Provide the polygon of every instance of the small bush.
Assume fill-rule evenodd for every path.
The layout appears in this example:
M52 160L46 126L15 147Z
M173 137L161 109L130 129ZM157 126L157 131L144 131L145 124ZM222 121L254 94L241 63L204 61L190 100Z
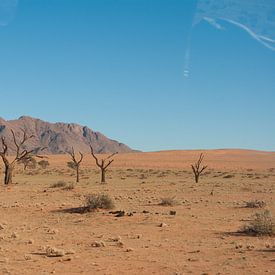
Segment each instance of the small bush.
M58 182L51 185L51 188L59 188L66 187L67 186L66 182L62 181L58 181Z
M165 198L161 198L161 203L160 201L159 205L166 206L173 206L177 204L178 204L176 200L175 201L175 197L163 197Z
M106 194L89 194L91 195L87 195L86 198L85 207L88 212L94 211L98 209L110 209L114 208L114 203L112 199Z
M69 190L67 191L72 190L73 190L75 186L74 183L71 183L62 188L64 190Z
M244 226L239 232L242 233L249 235L256 236L266 235L271 236L275 235L275 222L270 211L267 210L261 213L256 213L255 217L250 223L250 224Z
M42 160L37 163L42 169L45 169L49 166L49 162L45 160Z
M71 161L69 162L67 162L67 166L71 169L76 170L77 168L77 166L75 162Z
M252 200L254 201L244 202L246 203L245 207L248 208L262 208L266 206L266 203L264 201L256 200Z

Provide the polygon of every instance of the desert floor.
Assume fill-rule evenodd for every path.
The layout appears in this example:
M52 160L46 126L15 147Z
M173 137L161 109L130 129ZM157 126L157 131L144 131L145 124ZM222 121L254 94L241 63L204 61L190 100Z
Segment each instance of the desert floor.
M81 181L73 189L53 188L52 185L60 181L70 184L74 182L74 172L65 165L70 160L68 156L49 156L50 168L23 171L21 166L17 167L13 186L0 186L0 274L201 274L275 274L275 237L252 237L235 233L243 226L248 223L255 213L270 209L275 216L274 188L275 184L275 153L233 150L205 151L204 163L210 166L199 182L195 185L190 166L197 158L201 151L177 151L149 153L122 154L115 157L115 161L107 173L108 184L99 184L99 173L91 156L86 155L81 171ZM81 214L70 210L84 205L86 195L99 192L109 194L115 201L115 210L123 210L133 216L116 217L107 210ZM263 209L245 208L245 202L255 199L266 201L266 205ZM49 246L63 251L65 255L58 257L48 257L45 252ZM173 206L160 206L161 198L172 197L179 203ZM176 215L170 215L171 210L176 211ZM95 243L103 246L94 247Z

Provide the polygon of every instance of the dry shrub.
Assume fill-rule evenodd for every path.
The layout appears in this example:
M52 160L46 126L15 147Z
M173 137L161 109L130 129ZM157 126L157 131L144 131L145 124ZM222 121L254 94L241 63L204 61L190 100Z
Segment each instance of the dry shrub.
M244 206L247 208L262 208L266 206L266 203L264 201L258 200L255 200L251 201L245 202L246 205Z
M60 188L68 186L66 185L68 184L64 181L59 181L51 185L51 188Z
M175 197L163 197L165 198L161 198L161 203L160 201L159 205L166 206L173 206L178 204L176 200L175 201Z
M98 209L110 209L114 208L114 203L112 199L112 198L108 197L110 196L106 194L91 194L86 196L85 207L88 212L90 212L94 211Z
M256 236L261 236L265 235L270 236L274 236L275 234L275 222L270 211L266 210L266 211L260 213L256 213L254 218L249 224L244 226L239 232L242 233L249 235Z
M61 189L66 190L73 190L75 187L74 183L70 183L68 184L64 187Z

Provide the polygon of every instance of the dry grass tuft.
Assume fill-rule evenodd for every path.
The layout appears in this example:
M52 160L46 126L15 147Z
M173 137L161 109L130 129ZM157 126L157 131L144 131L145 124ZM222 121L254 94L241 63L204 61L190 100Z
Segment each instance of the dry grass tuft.
M275 222L270 211L267 210L263 212L255 214L255 218L247 225L244 226L239 232L239 233L243 233L247 235L258 236L265 236L263 235L270 236L274 236L275 234Z
M258 200L255 200L251 201L245 202L245 207L248 208L262 208L266 206L266 203L264 201Z
M112 199L112 198L108 197L110 196L106 194L89 194L91 195L87 195L86 198L85 205L86 211L90 212L94 211L98 209L113 209L114 207L114 203Z
M161 203L160 201L159 205L166 206L174 206L178 204L178 203L175 199L175 197L163 197L165 198L161 198Z
M63 188L61 187L65 188L67 185L68 184L64 181L59 181L51 185L51 188Z

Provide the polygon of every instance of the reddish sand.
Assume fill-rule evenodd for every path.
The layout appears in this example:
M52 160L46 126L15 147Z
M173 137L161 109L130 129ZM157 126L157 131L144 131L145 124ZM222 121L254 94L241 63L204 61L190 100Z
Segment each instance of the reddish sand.
M22 171L22 167L18 167L14 179L14 184L10 186L0 186L0 274L65 274L183 274L208 275L239 274L244 275L275 274L275 238L267 236L253 237L235 233L251 220L255 213L267 210L275 213L274 194L275 172L275 153L239 150L205 151L205 164L209 165L209 169L201 178L199 184L195 184L190 166L197 158L201 151L173 151L150 153L119 154L107 173L107 184L103 185L99 183L99 173L91 156L86 156L81 172L81 180L73 189L67 190L51 187L58 182L69 185L74 182L75 177L74 172L66 167L69 156L49 156L50 168ZM98 192L108 194L114 201L116 210L125 210L126 216L116 217L107 210L102 210L86 214L74 213L77 208L83 206L87 194ZM258 199L266 202L264 209L245 208L245 202ZM60 250L60 257L47 257L48 247ZM164 197L173 198L175 205L163 206L159 204ZM171 215L169 211L176 211L176 215Z

